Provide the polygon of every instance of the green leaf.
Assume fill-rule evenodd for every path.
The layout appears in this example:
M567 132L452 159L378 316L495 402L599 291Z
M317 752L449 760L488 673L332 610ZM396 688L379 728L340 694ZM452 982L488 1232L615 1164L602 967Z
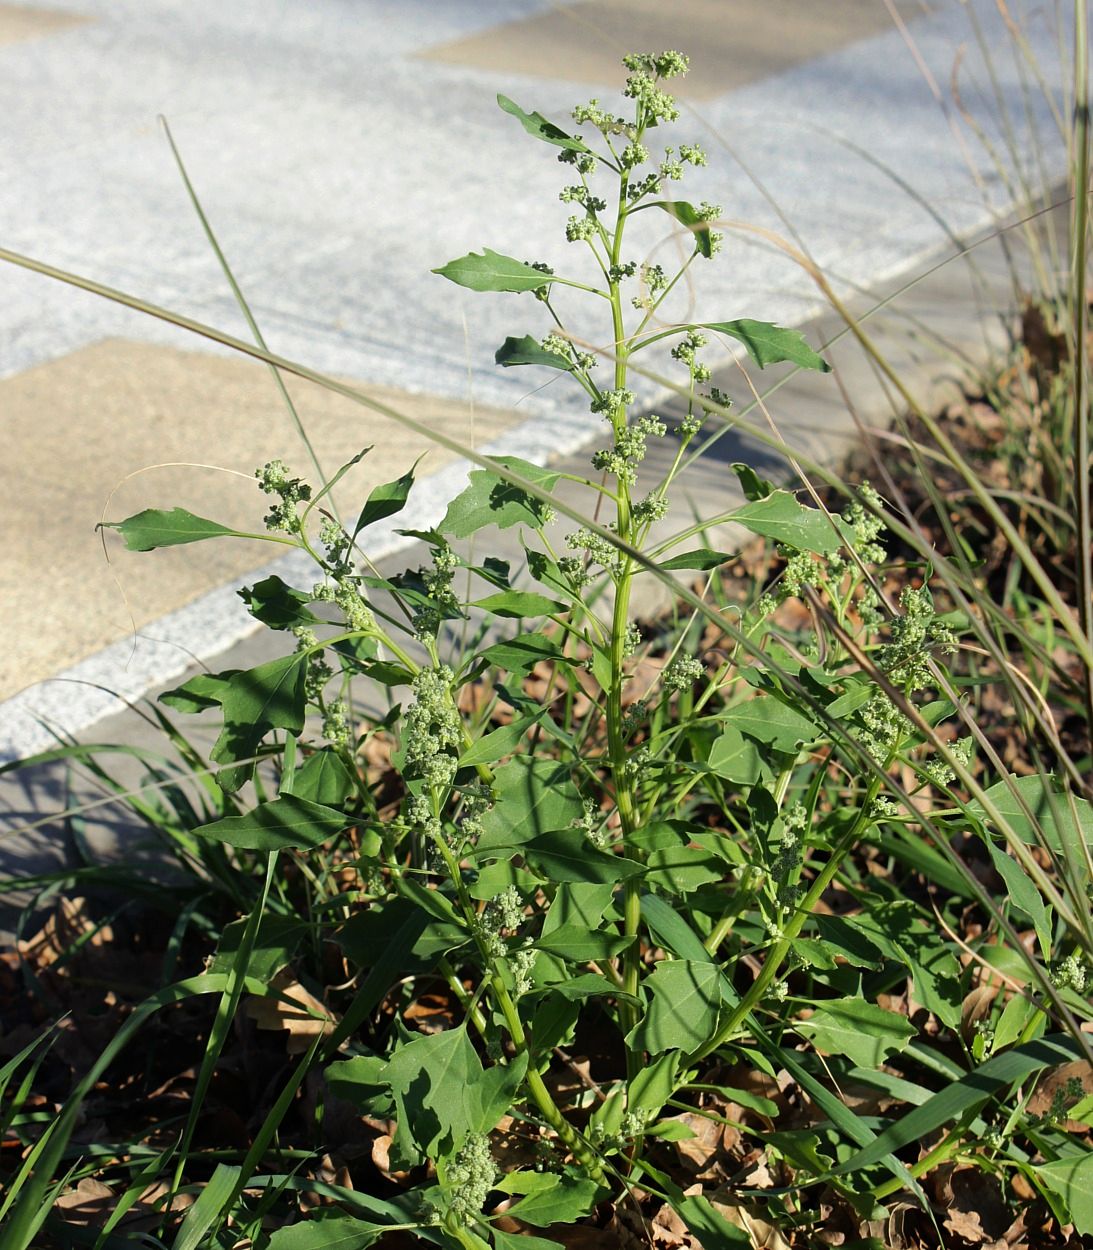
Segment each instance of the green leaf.
M583 882L614 883L644 872L641 864L601 851L590 844L584 831L578 828L562 828L541 835L521 844L520 849L526 860L554 882Z
M284 795L272 801L260 804L244 815L228 817L196 829L195 834L243 849L266 852L294 848L313 848L344 830L350 822L341 812L291 795Z
M644 1065L628 1084L626 1105L629 1111L645 1110L650 1116L656 1114L675 1093L679 1066L681 1056L678 1050L672 1050Z
M509 590L496 593L469 605L483 610L500 617L516 618L545 617L562 610L563 605L535 592Z
M495 362L505 367L528 365L537 365L572 372L575 366L572 360L562 354L544 349L530 334L519 338L508 336L495 354Z
M986 797L1010 827L1015 835L1028 844L1037 843L1037 824L1049 849L1061 854L1066 841L1075 850L1083 843L1093 846L1093 803L1080 798L1071 798L1062 792L1054 778L1037 775L1020 777L1010 775L1009 779L996 783L984 792ZM985 810L976 800L968 804L968 810L982 820L987 821ZM1032 813L1033 821L1024 811L1025 806Z
M861 929L853 916L843 917L834 915L818 914L811 919L822 943L829 954L840 956L853 966L875 969L879 967L883 959L882 952Z
M846 717L866 704L873 696L877 689L876 685L869 679L856 682L848 682L846 691L827 705L825 710L830 717L837 720Z
M1093 1153L1087 1152L1068 1156L1033 1166L1033 1171L1045 1187L1058 1196L1077 1232L1082 1235L1093 1235Z
M724 866L718 858L704 849L688 846L660 847L649 854L646 861L647 872L643 884L650 888L680 895L689 894L703 885L724 879Z
M312 1219L275 1231L270 1237L267 1250L364 1250L374 1244L378 1238L389 1230L388 1225L374 1223L348 1216L337 1216L333 1218Z
M543 926L542 933L544 937L568 925L575 925L591 929L598 929L604 912L611 901L614 892L612 884L582 883L566 883L558 885Z
M471 897L481 901L489 901L511 886L515 886L525 896L532 894L538 889L539 883L536 877L511 860L497 860L481 868L476 879L467 885L467 892Z
M738 728L728 723L711 746L707 764L713 772L731 782L744 785L752 785L758 781L762 773L762 761L755 743L745 738Z
M614 983L603 976L593 973L588 973L569 977L564 980L529 991L528 997L546 996L569 1002L579 1002L591 997L609 996L621 1000L636 1002L636 998L619 989ZM541 1041L536 1031L536 1042Z
M370 493L360 514L353 531L354 538L365 528L402 510L414 483L414 471L412 469L396 480L376 486Z
M173 1242L173 1250L197 1250L206 1233L233 1199L241 1172L241 1167L218 1164L211 1177L201 1191L195 1203L187 1210L185 1218Z
M545 711L537 716L524 716L492 731L476 741L459 757L458 766L462 768L491 763L513 753L530 729L544 715Z
M1024 869L1002 848L987 838L987 848L995 868L1005 883L1011 903L1032 921L1045 959L1051 955L1051 924L1042 896L1034 883L1026 874Z
M413 951L430 922L430 916L409 899L398 897L386 903L356 910L335 934L334 939L358 969L369 969L367 983L369 993L365 998L374 997L373 1006L380 1001L391 985L400 976L412 975L431 966L425 958L413 959L407 957L407 951ZM354 1002L355 1009L363 991Z
M683 918L667 901L655 895L643 894L640 901L642 915L657 943L683 961L712 963L711 957L698 936Z
M319 490L312 498L309 503L306 512L310 513L322 499L332 494L335 487L341 481L348 471L356 465L373 449L373 444L362 449L341 465L333 475Z
M1003 1052L960 1079L951 1083L920 1106L914 1108L839 1167L837 1171L841 1174L869 1167L888 1154L927 1137L937 1129L955 1120L966 1111L981 1105L994 1095L1002 1092L1034 1072L1071 1062L1081 1056L1080 1046L1065 1034L1054 1034Z
M387 1061L381 1055L361 1055L329 1064L323 1074L327 1085L336 1096L349 1102L360 1109L367 1110L378 1100L390 1102L387 1093L387 1085L382 1076Z
M503 529L518 525L540 528L545 520L548 505L536 497L504 480L490 470L478 469L470 473L468 487L450 503L446 513L438 528L442 532L457 538L464 538L491 524ZM494 457L496 462L549 493L560 475L515 457Z
M807 966L823 971L834 971L839 965L823 943L814 939L798 937L791 940L791 948Z
M267 983L290 962L308 927L307 923L295 918L265 913L260 920L246 968L247 975ZM247 924L247 917L229 924L224 928L214 957L208 971L212 973L228 973L233 969Z
M768 1038L760 1036L759 1040L770 1056L787 1069L810 1097L817 1107L846 1138L866 1150L871 1150L879 1140L867 1123L798 1062L793 1051L775 1044ZM929 1205L918 1181L911 1175L906 1166L889 1151L884 1149L874 1161L881 1163L909 1190L916 1196L924 1209Z
M508 1210L506 1214L525 1223L537 1227L546 1227L559 1223L571 1224L591 1213L600 1192L600 1186L594 1181L567 1175L551 1174L551 1182L538 1188Z
M716 1030L723 995L721 973L713 963L676 959L659 962L644 984L652 992L652 1000L645 1017L625 1039L631 1046L658 1054L670 1049L694 1050L709 1040Z
M383 1070L382 1077L389 1087L397 1105L397 1129L395 1141L407 1162L417 1154L434 1159L458 1148L472 1130L472 1121L481 1108L476 1104L477 1095L468 1093L482 1079L482 1065L466 1034L465 1026L431 1035L419 1037L397 1049Z
M1004 1008L994 1029L993 1038L992 1053L997 1053L1016 1042L1032 1018L1038 1011L1036 1004L1021 993L1014 993Z
M645 206L660 208L693 233L695 250L708 259L713 256L711 230L708 219L702 217L691 203L684 201L654 201Z
M195 713L221 704L228 690L231 680L241 670L229 670L219 674L199 674L188 680L178 687L159 695L159 701L181 712L188 713Z
M554 281L553 276L536 269L527 264L485 248L481 255L472 252L431 271L450 280L458 285L480 292L523 292L535 290Z
M331 807L339 807L355 792L357 783L338 751L330 746L315 752L292 774L290 782L282 790L282 794L289 793L312 802Z
M736 1250L740 1247L751 1247L753 1243L750 1235L742 1228L730 1222L702 1195L694 1195L670 1202L673 1208L704 1250Z
M702 327L729 335L742 343L750 356L761 368L769 364L787 361L806 369L824 372L830 371L830 366L812 349L799 331L752 319L739 319L720 323L703 323Z
M278 576L272 575L250 587L243 587L237 593L243 600L252 616L274 630L278 630L317 623L319 619L305 605L311 600L309 595L289 586Z
M788 753L796 753L803 744L814 740L821 732L805 715L772 696L760 695L729 708L720 718L723 723L774 749Z
M731 466L737 476L746 499L753 502L766 497L773 493L776 489L773 483L760 477L750 465L740 462L734 462Z
M612 958L633 942L633 936L617 935L603 931L594 931L579 925L564 925L537 939L533 944L534 948L573 962L581 963Z
M818 509L804 506L790 491L777 490L766 497L749 502L729 514L726 519L738 523L748 530L797 550L826 555L835 552L843 542L841 535L825 514Z
M518 1235L505 1232L495 1226L491 1230L494 1250L566 1250L563 1245L553 1240L526 1235Z
M486 1070L466 1092L469 1109L470 1132L480 1134L489 1134L514 1103L528 1067L528 1055L526 1051L517 1055L507 1064L497 1064Z
M566 767L555 762L523 756L517 756L495 771L494 787L495 803L482 817L483 831L476 845L479 851L497 847L519 846L543 834L568 829L572 822L583 814L583 805Z
M573 151L587 153L591 150L579 139L569 135L536 111L527 112L503 94L497 94L497 102L501 109L516 118L528 133L550 144Z
M555 641L540 633L528 633L511 640L493 644L482 651L479 656L493 666L514 673L528 672L541 661L568 662Z
M286 729L298 734L303 728L306 702L305 685L308 656L302 652L296 652L233 675L221 700L226 722Z
M658 563L659 568L666 571L679 570L693 570L706 571L713 568L718 567L734 558L732 554L712 550L708 548L699 548L676 555Z
M917 1034L917 1029L905 1016L884 1009L861 998L848 997L838 1000L824 1000L818 1010L807 1020L795 1023L797 1031L808 1037L820 1052L847 1056L861 1067L879 1067L888 1056L902 1050Z
M101 522L101 528L114 528L121 534L128 550L147 551L159 548L196 542L215 537L254 537L191 513L181 508L175 508L170 511L147 509L118 523Z

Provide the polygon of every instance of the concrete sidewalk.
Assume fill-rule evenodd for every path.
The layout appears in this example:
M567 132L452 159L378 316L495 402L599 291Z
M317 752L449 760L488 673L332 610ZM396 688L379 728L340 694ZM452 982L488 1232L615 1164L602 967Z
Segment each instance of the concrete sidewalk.
M1008 53L1002 21L990 0L901 3L914 55L882 0L839 0L820 9L804 0L677 0L669 12L647 0L594 0L559 6L535 0L280 0L187 0L35 0L0 7L0 96L7 124L0 139L0 241L240 334L246 330L192 212L154 117L167 114L202 200L273 350L361 383L482 448L537 459L574 453L598 427L576 398L534 371L496 369L492 354L506 334L543 333L532 304L456 290L428 270L481 245L571 268L553 155L495 107L498 90L562 122L573 102L620 86L619 56L630 47L677 46L695 57L677 136L702 140L712 154L685 194L724 203L728 216L786 233L787 219L843 292L882 283L1007 208L1009 192L967 134L958 142L920 66L945 83L975 18L997 50L997 90L1015 121L1027 126L1021 64ZM205 350L165 325L17 270L5 270L0 318L0 406L20 487L0 504L8 540L0 571L6 603L0 702L0 758L31 752L51 741L38 720L78 733L110 710L181 673L192 655L213 656L249 628L230 581L265 556L218 545L104 562L92 531L112 488L129 473L163 461L195 461L249 474L260 460L280 454L302 473L307 463L265 371ZM744 316L798 324L816 312L815 290L800 269L747 234L730 235L728 257L697 272L696 312L702 320ZM256 491L233 475L171 468L132 477L110 506L110 516L179 503L231 524L261 513ZM353 484L355 495L404 469L419 449L368 416L312 394L301 401L325 466L376 442ZM459 487L463 469L431 452L414 508L398 525L424 525ZM1051 179L1063 168L1045 104L1032 93L1038 172ZM1050 85L1060 80L1057 37L1043 16L1033 15L1027 33ZM854 429L846 413L824 398L821 442L834 447ZM633 234L638 256L665 244L659 222ZM986 76L973 44L965 50L962 82ZM378 535L377 559L399 541L392 531Z

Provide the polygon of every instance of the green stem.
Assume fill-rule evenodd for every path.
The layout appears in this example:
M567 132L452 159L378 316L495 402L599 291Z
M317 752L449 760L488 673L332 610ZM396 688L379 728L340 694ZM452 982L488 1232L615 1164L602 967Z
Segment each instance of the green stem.
M442 836L434 839L455 890L466 925L478 947L481 959L488 972L489 986L505 1020L506 1027L516 1052L528 1056L528 1066L525 1083L544 1120L557 1134L592 1179L602 1181L604 1174L602 1164L589 1146L562 1114L532 1061L529 1042L515 1003L504 982L498 961L490 954L480 936L474 904L467 892L453 855Z
M787 922L781 936L772 947L757 978L711 1039L691 1053L681 1065L681 1071L689 1068L730 1040L740 1025L760 1002L780 971L794 941L822 895L831 883L847 854L869 823L871 809L882 787L882 781L874 775L870 781L856 819L833 849L830 856L791 918Z

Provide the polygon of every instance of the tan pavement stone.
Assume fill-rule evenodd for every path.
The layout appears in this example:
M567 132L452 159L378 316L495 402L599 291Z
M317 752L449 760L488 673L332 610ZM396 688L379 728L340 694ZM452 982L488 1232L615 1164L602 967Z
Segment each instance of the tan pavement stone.
M672 87L677 94L697 101L711 98L891 28L893 20L882 0L727 0L582 0L428 49L423 57L499 72L511 72L599 84L622 82L621 57L628 52L678 48L691 56L691 69L686 79ZM905 19L926 10L920 0L898 0L897 7Z
M83 23L92 19L82 15L56 10L47 10L0 3L0 46L28 39L47 36L67 27Z
M281 457L295 474L314 481L314 470L266 367L251 362L121 340L107 340L0 382L0 403L9 469L8 487L0 498L0 526L6 539L0 552L0 603L4 604L0 666L0 700L52 675L250 569L256 569L286 551L286 547L227 538L148 553L128 553L114 533L96 534L99 519L119 520L145 508L180 506L240 530L261 531L266 499L252 479L255 467ZM341 482L335 494L346 514L354 513L372 487L403 474L419 454L429 451L417 474L427 476L455 457L376 413L298 379L287 379L289 389L327 476L368 444L375 447ZM469 444L481 446L523 418L514 414L365 385L374 397ZM217 468L153 467L170 462L188 462Z

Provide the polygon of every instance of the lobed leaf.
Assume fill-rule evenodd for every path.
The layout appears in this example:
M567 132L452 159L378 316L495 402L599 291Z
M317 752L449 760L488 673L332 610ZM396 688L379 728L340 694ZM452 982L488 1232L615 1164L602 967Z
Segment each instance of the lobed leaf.
M747 503L728 515L726 519L738 523L751 532L800 551L826 555L833 553L842 545L842 536L825 514L818 509L805 506L789 491L776 490L772 494Z
M797 1022L794 1027L811 1040L821 1053L845 1055L860 1067L878 1068L889 1055L902 1051L917 1034L917 1029L906 1016L882 1008L862 998L847 997L837 1000L825 1000L808 1020Z
M491 523L502 529L521 524L537 529L544 524L547 514L547 504L488 470L477 469L471 472L469 486L451 502L438 528L442 533L458 538L466 538ZM494 458L502 465L548 491L553 489L559 474L515 457L506 456Z
M679 959L659 962L645 983L653 997L644 1019L626 1036L627 1043L637 1049L644 1049L655 1055L671 1049L693 1051L705 1043L715 1034L724 994L722 973L714 963Z

